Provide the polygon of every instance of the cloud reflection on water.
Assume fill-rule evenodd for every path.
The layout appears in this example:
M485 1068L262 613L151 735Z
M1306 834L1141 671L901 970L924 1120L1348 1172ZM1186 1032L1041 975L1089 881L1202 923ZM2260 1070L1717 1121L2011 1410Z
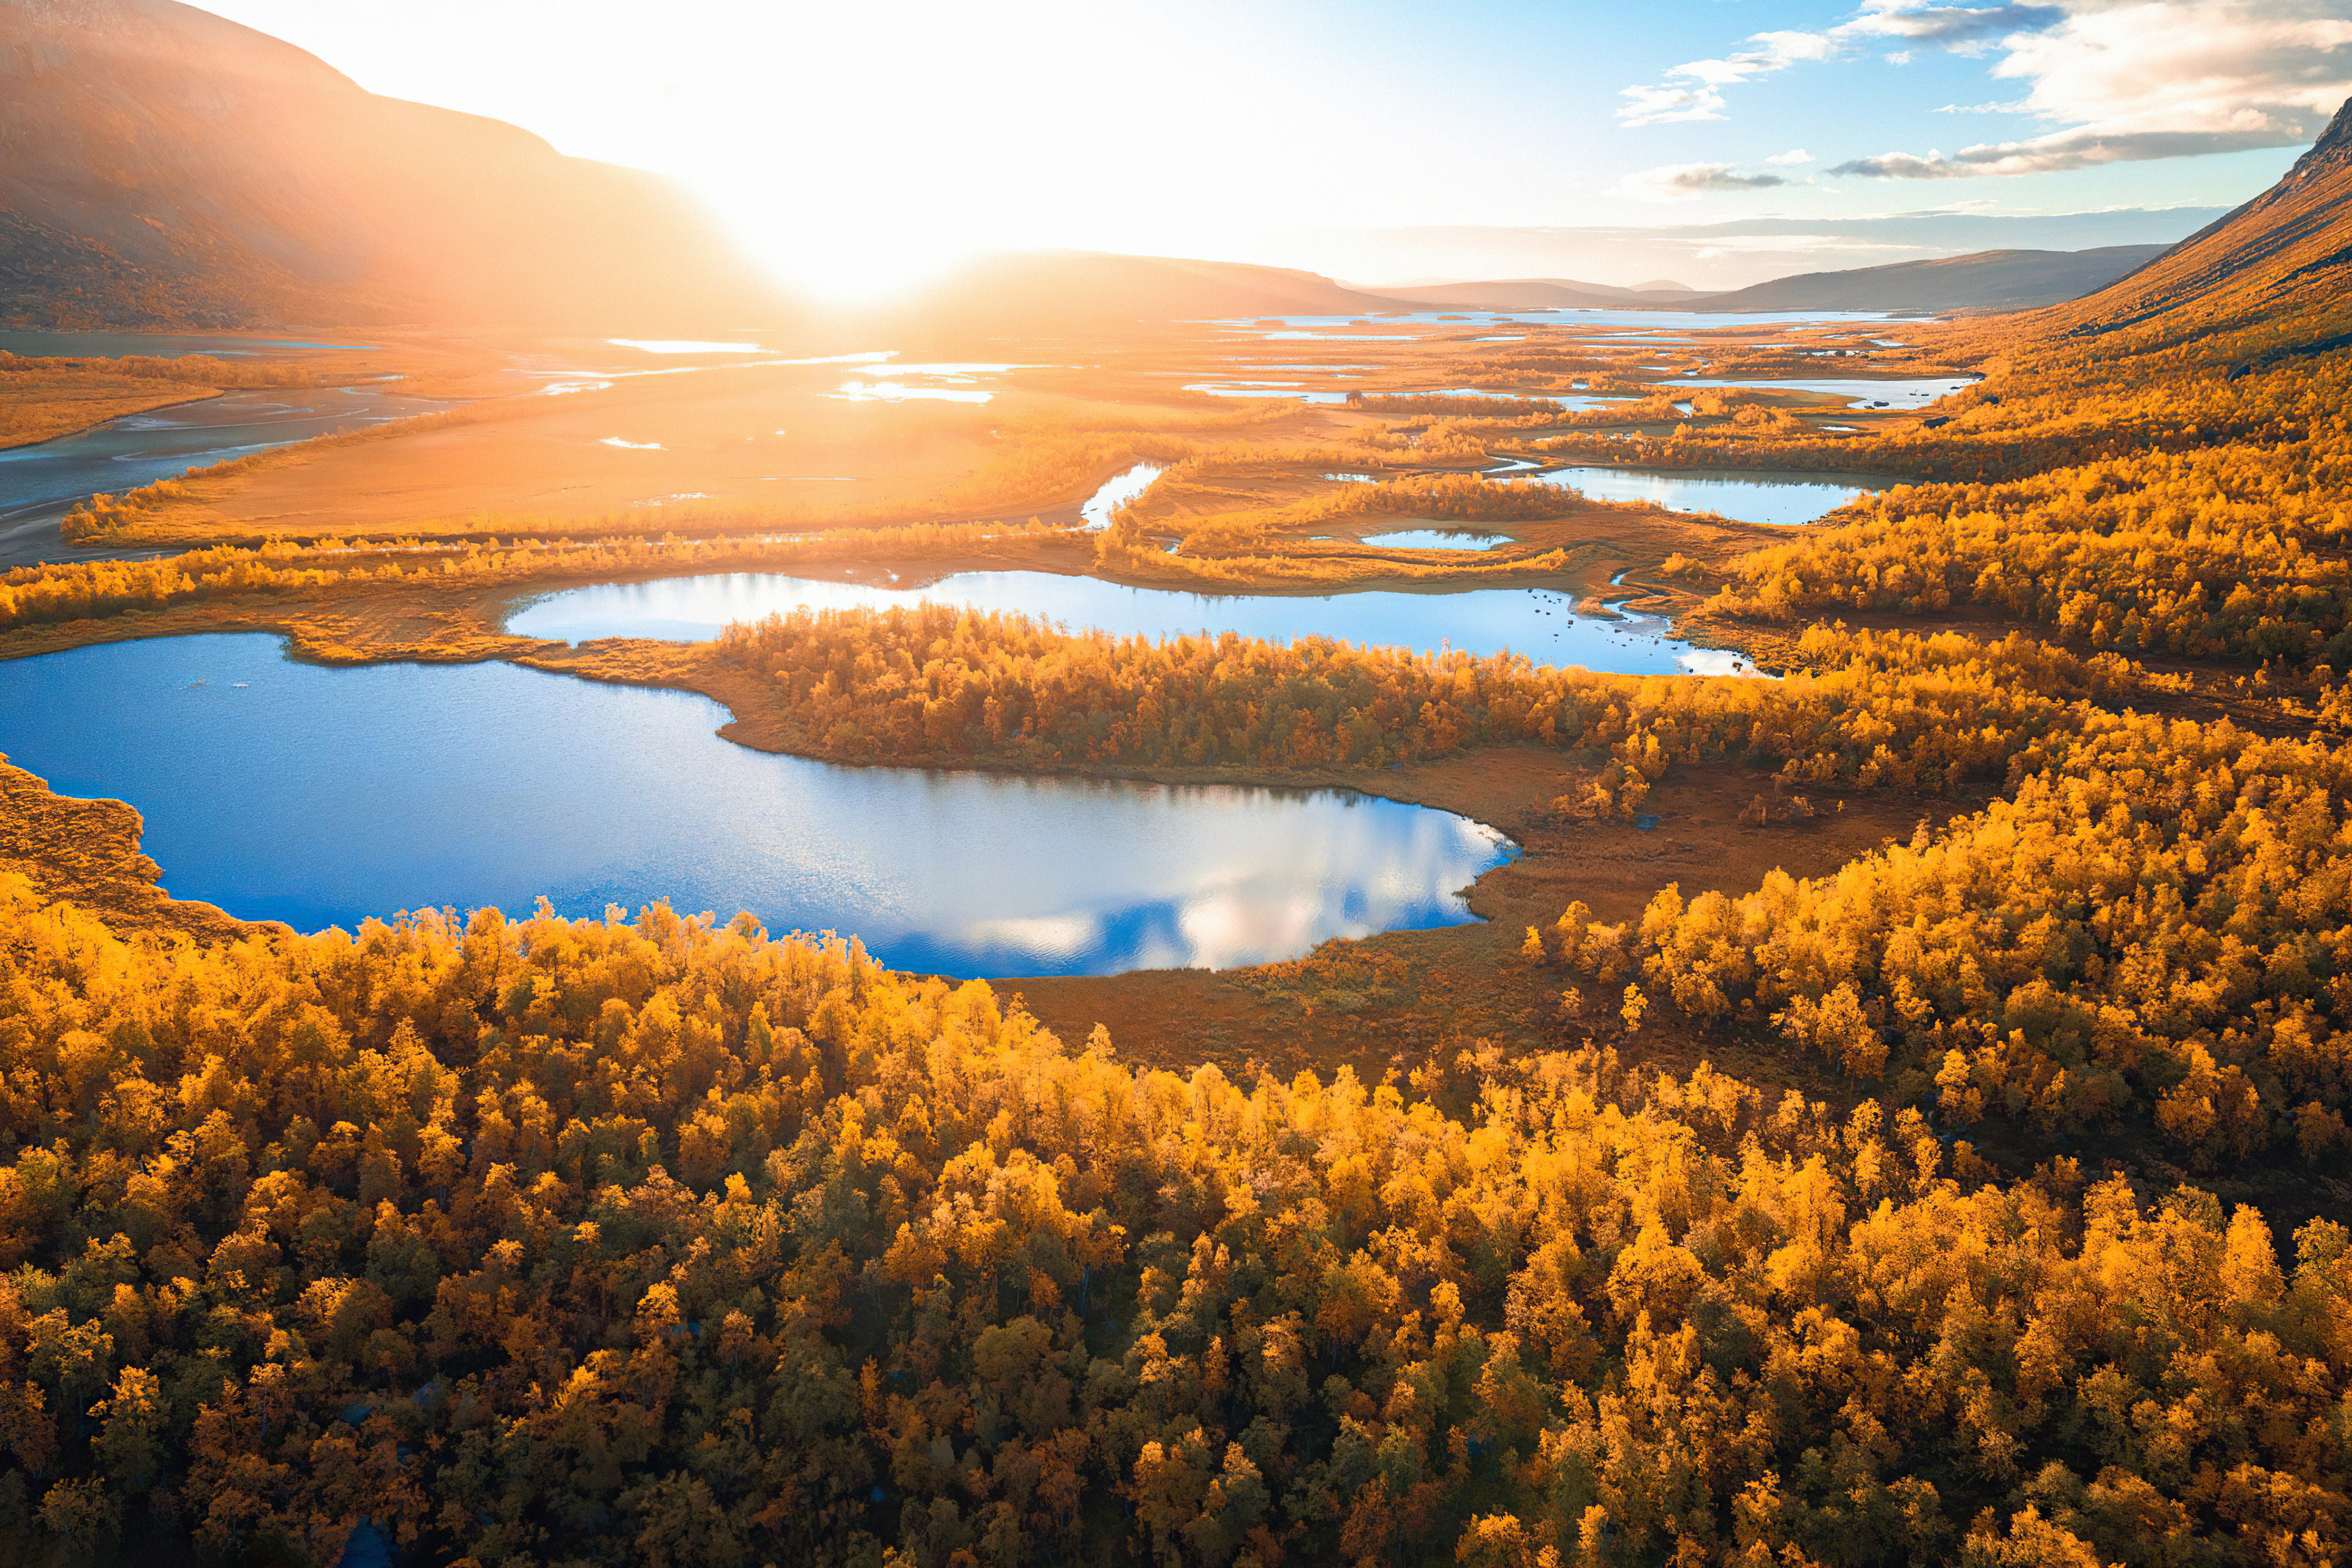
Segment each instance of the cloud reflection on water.
M491 905L523 914L542 893L568 916L668 898L681 912L751 910L772 928L856 932L885 963L955 975L1108 973L1139 966L1230 965L1297 956L1326 937L1468 921L1459 890L1513 850L1494 830L1445 813L1339 792L1300 793L837 765L753 752L718 738L725 710L694 694L600 685L505 665L321 668L286 661L274 637L233 634L106 645L0 664L0 719L14 759L67 795L126 798L145 816L145 842L173 894L311 930L407 908Z

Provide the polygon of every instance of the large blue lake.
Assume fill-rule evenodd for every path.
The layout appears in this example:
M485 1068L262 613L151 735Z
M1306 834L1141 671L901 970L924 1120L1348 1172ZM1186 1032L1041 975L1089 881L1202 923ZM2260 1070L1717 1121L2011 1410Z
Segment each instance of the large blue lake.
M693 694L602 685L500 664L323 668L287 661L275 637L226 634L106 645L0 664L0 750L68 796L125 798L145 816L144 843L173 894L311 930L413 908L496 906L520 914L543 894L569 916L667 899L683 912L751 910L773 930L839 930L898 967L963 976L1110 973L1137 968L1249 964L1299 955L1328 937L1468 922L1461 889L1516 850L1495 830L1454 815L1346 793L1189 787L835 765L753 752L717 738L726 710Z
M1071 627L1156 638L1225 632L1284 643L1304 635L1418 651L1517 652L1544 664L1639 674L1733 674L1734 656L1676 640L1660 617L1578 616L1571 597L1552 590L1515 588L1436 593L1367 591L1322 595L1217 595L1133 587L1094 578L1031 571L960 573L926 584L835 581L762 574L709 574L588 586L526 601L506 622L513 634L577 642L612 637L706 641L727 626L797 609L881 608L926 601L1040 616Z

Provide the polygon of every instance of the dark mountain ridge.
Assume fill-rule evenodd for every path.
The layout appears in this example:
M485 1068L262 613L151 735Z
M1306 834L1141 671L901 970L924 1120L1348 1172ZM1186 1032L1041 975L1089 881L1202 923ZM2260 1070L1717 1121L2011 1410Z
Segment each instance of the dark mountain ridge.
M2314 144L2274 185L2095 294L2055 308L2035 325L2076 340L2122 334L2118 345L2145 351L2210 337L2218 353L2252 352L2260 357L2324 350L2352 331L2352 100L2347 100Z
M0 0L0 315L27 323L479 322L646 328L777 319L786 307L677 186L651 174L563 156L538 136L498 121L371 94L300 48L173 0Z
M1383 290L1425 309L1641 309L1718 312L1804 310L1935 310L1969 309L2013 310L2053 304L2099 289L2164 251L2162 245L2105 247L2080 251L2004 249L1871 267L1791 275L1735 290L1705 292L1662 283L1627 289L1566 279L1512 279L1420 286Z
M2021 310L2058 303L2102 289L2164 251L2162 245L2105 247L2080 251L2007 249L1848 269L1793 275L1695 301L1690 308L1705 313L1783 310Z

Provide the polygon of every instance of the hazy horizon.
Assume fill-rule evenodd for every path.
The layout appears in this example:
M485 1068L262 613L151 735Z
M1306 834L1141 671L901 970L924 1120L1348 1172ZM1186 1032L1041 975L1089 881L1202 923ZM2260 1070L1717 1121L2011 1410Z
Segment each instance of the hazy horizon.
M2276 179L2352 91L2352 25L2324 0L2074 0L1971 7L1900 0L1778 0L1696 12L1484 0L1435 27L1396 6L1145 5L1113 13L1048 0L983 15L930 3L887 16L787 5L750 22L712 0L690 0L649 17L614 5L554 8L538 0L362 0L332 8L290 0L215 0L210 10L309 49L373 91L509 120L567 153L669 174L697 190L755 258L789 283L827 298L872 300L904 291L978 252L1062 248L1176 255L1302 268L1361 283L1549 274L1625 286L1667 272L1697 288L1731 288L1792 272L1906 260L2013 243L1909 234L1922 216L2027 225L2043 249L2172 241ZM1746 224L1712 245L1692 229Z

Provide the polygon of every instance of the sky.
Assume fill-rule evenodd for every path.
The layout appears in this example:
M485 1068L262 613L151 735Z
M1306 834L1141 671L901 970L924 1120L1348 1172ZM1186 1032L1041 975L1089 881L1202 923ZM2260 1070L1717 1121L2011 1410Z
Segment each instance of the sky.
M2352 93L2352 0L2092 0L1945 5L1905 0L1457 0L1443 8L1395 0L215 0L206 8L306 47L373 91L498 117L538 132L563 152L671 174L695 188L752 253L793 284L837 299L877 298L919 283L978 251L1062 247L1184 255L1303 267L1369 284L1533 274L1629 285L1664 275L1700 288L2021 242L2059 248L2175 239L2273 182Z

